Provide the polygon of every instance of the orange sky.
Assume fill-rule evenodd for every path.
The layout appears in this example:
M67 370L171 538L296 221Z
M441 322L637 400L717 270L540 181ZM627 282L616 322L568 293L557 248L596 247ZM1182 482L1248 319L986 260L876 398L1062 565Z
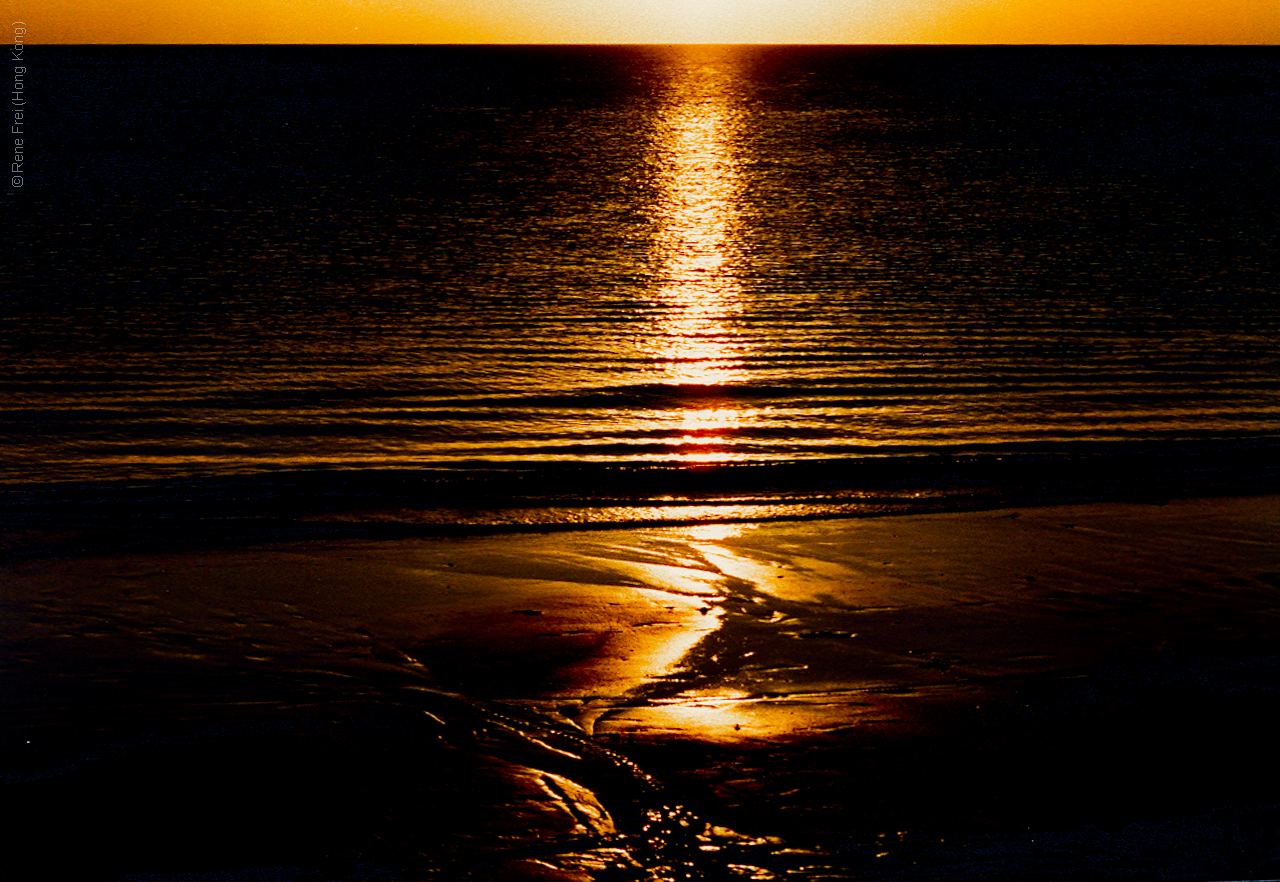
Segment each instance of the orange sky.
M26 21L29 43L280 43L415 43L440 42L523 43L660 43L683 42L770 43L880 43L901 42L1014 43L1280 43L1280 0L10 0L14 18Z

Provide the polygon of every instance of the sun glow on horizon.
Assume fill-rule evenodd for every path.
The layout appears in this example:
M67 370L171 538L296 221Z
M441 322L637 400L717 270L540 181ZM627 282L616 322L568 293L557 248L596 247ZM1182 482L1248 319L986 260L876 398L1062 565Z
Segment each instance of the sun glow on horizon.
M1088 0L848 0L465 0L228 0L204 5L155 0L15 0L12 18L29 26L29 43L723 43L785 44L936 43L1210 43L1273 44L1280 41L1280 20L1274 0L1138 0L1125 4Z

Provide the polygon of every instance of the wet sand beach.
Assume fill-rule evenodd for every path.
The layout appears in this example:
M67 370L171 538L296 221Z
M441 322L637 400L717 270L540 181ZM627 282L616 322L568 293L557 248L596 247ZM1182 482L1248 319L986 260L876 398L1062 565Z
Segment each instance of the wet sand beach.
M0 738L7 878L359 879L1102 878L1244 879L1280 876L1280 776L1272 746L1280 685L1280 497L1245 497L826 520L299 544L14 561L2 565Z

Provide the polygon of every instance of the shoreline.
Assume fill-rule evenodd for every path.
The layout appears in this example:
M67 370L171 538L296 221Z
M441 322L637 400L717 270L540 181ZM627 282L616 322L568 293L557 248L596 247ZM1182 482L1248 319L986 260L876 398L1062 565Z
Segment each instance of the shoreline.
M1174 500L1165 505L1110 503L866 518L309 543L5 562L0 644L4 666L3 782L31 801L56 793L90 802L111 799L110 789L65 770L97 751L141 781L159 780L152 744L171 734L180 766L221 747L230 731L285 725L283 741L313 748L336 737L314 721L336 718L344 740L408 739L379 771L375 804L444 798L439 776L406 785L395 771L411 756L462 753L490 784L460 802L474 823L437 836L427 853L483 862L470 843L490 833L559 874L541 878L592 878L574 836L625 847L633 786L618 784L621 757L661 784L667 802L748 837L780 837L832 872L875 878L881 866L910 879L913 860L960 879L977 865L937 841L993 840L1011 862L1008 877L1049 864L1057 875L1112 872L1082 830L1153 825L1142 866L1153 872L1175 860L1159 837L1210 811L1273 829L1276 780L1265 733L1280 698L1280 496ZM1056 857L1030 846L1026 827L1057 836ZM120 878L148 858L119 846ZM348 827L377 826L364 810L347 808ZM271 755L249 736L234 757ZM1274 866L1260 840L1251 847L1257 869ZM766 846L752 846L759 866L783 860ZM150 817L154 810L139 796L123 814ZM514 856L509 878L539 878ZM701 842L727 852L748 847L735 839ZM540 774L564 783L548 798Z
M764 498L695 498L567 505L543 504L486 508L380 508L358 511L312 511L290 502L273 504L249 497L221 503L228 512L202 511L197 499L158 501L65 498L57 502L14 502L0 521L0 565L30 560L281 547L333 542L387 542L693 527L710 524L769 525L871 520L940 515L979 515L993 511L1106 506L1162 506L1199 500L1260 498L1280 495L1270 476L1248 491L1207 486L1177 491L1128 489L1114 494L1049 496L1017 493L914 495L853 493L787 500Z
M1109 503L1148 503L1280 493L1275 444L1263 437L1197 441L1150 441L1118 445L1097 441L1022 450L888 451L891 455L763 461L687 462L580 462L442 463L405 468L353 468L314 466L240 473L141 474L131 479L105 471L94 479L0 483L0 561L259 546L329 540L373 541L522 533L675 527L717 522L760 523L872 518Z

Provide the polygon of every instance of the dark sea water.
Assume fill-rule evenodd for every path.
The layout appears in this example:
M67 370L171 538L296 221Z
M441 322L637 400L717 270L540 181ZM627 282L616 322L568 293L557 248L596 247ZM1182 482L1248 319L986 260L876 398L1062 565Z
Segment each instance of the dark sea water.
M10 269L0 296L0 486L25 525L126 504L207 512L229 507L421 523L699 519L1267 488L1274 485L1280 390L1276 110L1280 109L1280 58L1272 48L676 47L126 47L33 49L26 186L9 192Z

